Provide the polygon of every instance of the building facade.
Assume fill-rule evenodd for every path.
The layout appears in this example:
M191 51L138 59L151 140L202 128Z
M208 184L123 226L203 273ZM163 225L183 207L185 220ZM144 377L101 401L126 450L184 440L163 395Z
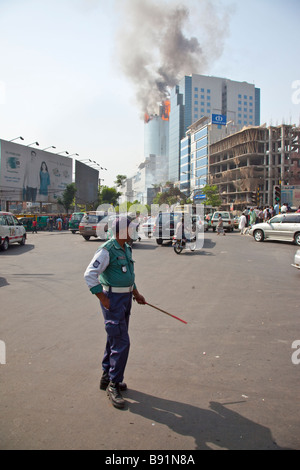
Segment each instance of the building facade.
M209 145L209 182L218 186L223 203L223 207L241 210L249 205L262 206L274 204L274 185L295 185L300 184L300 155L299 151L300 133L300 128L295 126L283 124L275 127L271 126L248 127Z
M213 114L224 115L228 122L233 120L238 129L242 129L244 126L253 125L260 125L260 90L253 85L246 82L238 82L222 78L193 74L194 75L184 77L172 90L170 99L171 103L169 137L169 180L176 183L179 179L180 171L180 142L191 125L203 117L211 118Z
M209 181L209 145L236 131L237 128L232 121L223 125L215 124L207 117L203 117L191 125L186 132L186 136L181 140L180 147L180 190L196 202L200 202L204 199L201 190Z

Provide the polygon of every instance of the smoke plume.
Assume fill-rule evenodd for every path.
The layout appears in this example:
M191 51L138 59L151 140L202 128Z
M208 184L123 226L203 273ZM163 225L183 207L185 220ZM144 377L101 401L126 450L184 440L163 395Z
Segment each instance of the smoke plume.
M220 19L220 10L218 1L205 0L199 3L192 0L185 1L185 5L177 4L173 1L141 0L121 0L118 4L121 24L117 39L117 57L122 71L134 85L137 103L142 117L144 113L151 114L158 113L158 104L168 97L170 89L185 75L207 73L208 63L214 60L222 54L224 38L227 34L227 23L226 14ZM194 34L197 30L197 38ZM193 34L189 34L193 30Z

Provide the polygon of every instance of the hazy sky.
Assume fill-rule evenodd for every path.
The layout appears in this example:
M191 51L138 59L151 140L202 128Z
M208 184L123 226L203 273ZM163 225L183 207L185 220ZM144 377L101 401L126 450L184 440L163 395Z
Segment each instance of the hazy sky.
M190 15L184 25L185 38L198 38L202 53L201 70L195 69L192 73L200 73L253 83L261 89L261 123L277 125L284 121L299 124L300 110L300 94L292 86L300 87L299 45L300 41L300 1L294 0L188 0L182 1L169 0L0 0L0 138L7 140L22 135L25 145L38 140L41 149L52 145L56 146L56 152L78 153L82 159L90 158L109 170L101 173L105 184L112 185L117 174L132 175L143 158L144 126L136 96L139 80L134 81L126 68L136 50L144 66L149 72L161 46L164 23L158 18L164 18L163 7L167 18L178 4L189 8ZM151 4L152 19L137 15L138 1ZM156 24L158 33L154 34Z

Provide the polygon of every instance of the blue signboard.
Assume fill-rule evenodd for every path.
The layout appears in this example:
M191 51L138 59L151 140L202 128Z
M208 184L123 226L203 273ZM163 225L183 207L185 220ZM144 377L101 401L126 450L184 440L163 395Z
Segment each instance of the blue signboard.
M199 200L202 199L206 199L206 196L203 194L198 194L194 196L194 200L199 199Z
M212 114L212 124L225 125L226 125L227 121L226 115L218 114Z

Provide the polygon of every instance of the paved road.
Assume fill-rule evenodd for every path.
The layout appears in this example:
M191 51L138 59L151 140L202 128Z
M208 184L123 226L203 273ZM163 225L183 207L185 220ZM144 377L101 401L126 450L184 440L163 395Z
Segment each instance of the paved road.
M151 239L135 244L134 251L138 287L148 301L187 320L185 325L146 306L133 305L130 328L131 348L126 377L129 389L124 395L127 401L126 410L117 410L110 405L105 393L99 390L100 366L105 339L103 323L96 298L90 294L83 280L83 272L99 244L97 240L86 242L78 235L67 233L29 234L26 247L15 246L0 254L0 339L6 343L6 365L0 365L0 449L145 449L149 450L240 449L300 449L299 396L300 365L292 364L292 342L300 338L299 299L300 273L290 267L297 247L284 243L255 243L252 238L234 233L224 237L208 232L203 250L194 253L188 252L176 255L170 246L158 246Z

